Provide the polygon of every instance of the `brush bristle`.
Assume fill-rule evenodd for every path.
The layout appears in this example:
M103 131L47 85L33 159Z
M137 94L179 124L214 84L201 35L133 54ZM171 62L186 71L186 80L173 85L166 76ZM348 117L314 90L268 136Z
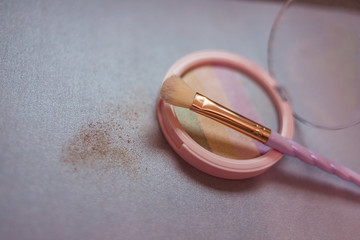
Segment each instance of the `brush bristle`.
M172 105L173 105L185 108L190 108L193 102L196 92L187 85L180 77L173 75L165 80L162 85L160 93L161 98L166 102Z

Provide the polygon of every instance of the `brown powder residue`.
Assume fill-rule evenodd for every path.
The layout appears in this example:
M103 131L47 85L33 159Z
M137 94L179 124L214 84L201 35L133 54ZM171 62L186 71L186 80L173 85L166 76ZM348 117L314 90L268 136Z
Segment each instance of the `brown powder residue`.
M115 110L107 113L98 121L92 121L82 126L79 130L63 147L61 161L68 164L71 164L73 170L77 171L81 168L89 168L97 170L104 170L106 171L118 167L126 171L128 174L133 176L137 174L138 167L136 162L137 152L134 145L136 142L132 138L138 134L131 129L137 129L139 113L135 110L121 111L120 106Z

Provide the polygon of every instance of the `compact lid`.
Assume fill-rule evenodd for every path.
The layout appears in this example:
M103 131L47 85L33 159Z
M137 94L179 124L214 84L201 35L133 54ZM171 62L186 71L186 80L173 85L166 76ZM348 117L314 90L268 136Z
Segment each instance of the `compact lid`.
M265 171L281 158L282 154L274 150L267 149L250 139L231 129L222 129L208 121L213 121L208 119L201 119L202 116L191 115L166 103L159 97L157 105L157 113L160 126L164 135L172 147L185 161L204 172L214 176L230 179L239 179L253 177ZM282 136L291 138L293 133L293 118L289 104L281 98L276 90L278 86L268 73L253 63L237 55L220 51L205 51L194 53L184 57L175 63L166 74L165 79L174 74L182 77L191 87L210 93L209 97L225 105L250 118L257 116L250 110L243 112L246 108L247 101L255 102L264 98L260 95L244 99L241 88L246 88L245 83L233 86L231 82L233 78L229 69L244 74L263 90L268 97L268 101L261 102L266 109L270 101L275 106L278 122L278 130ZM220 92L226 91L228 102L223 102ZM201 133L195 131L193 135L188 125L201 129ZM225 141L242 143L235 144L235 148L229 147ZM200 134L204 134L203 138L199 140ZM236 154L236 149L240 151L240 155ZM253 151L259 151L255 155ZM204 138L207 142L203 143Z
M356 5L355 1L319 1L308 3L304 1L287 1L280 11L273 25L268 47L268 61L269 71L279 84L279 92L283 98L291 103L296 118L306 124L321 128L336 130L352 126L360 122L360 16L360 11L359 7L348 5L352 2Z

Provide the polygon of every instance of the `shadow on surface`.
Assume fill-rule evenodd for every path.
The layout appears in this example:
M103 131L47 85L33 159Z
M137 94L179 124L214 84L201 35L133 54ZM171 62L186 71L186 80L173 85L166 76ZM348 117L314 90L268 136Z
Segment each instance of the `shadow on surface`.
M269 172L265 173L261 178L267 181L279 183L281 185L286 185L293 188L299 189L300 191L304 191L316 193L327 196L333 198L339 198L343 199L360 204L360 191L357 191L356 186L350 183L342 182L344 180L338 179L334 179L339 181L339 184L326 181L331 180L325 176L323 181L315 178L316 177L310 177L302 175L301 176L301 172L293 173L282 168L278 166L274 166ZM349 187L345 186L349 183ZM332 177L336 178L335 176Z
M319 180L315 175L323 172L319 172L316 167L310 166L302 162L306 168L312 169L314 173L314 177L302 176L300 172L292 173L281 167L281 162L280 162L270 170L272 178L270 181L278 182L282 184L286 184L293 187L308 191L319 193L333 197L342 198L351 201L355 202L360 203L360 191L355 191L358 190L355 185L347 182L339 178L334 175L328 174L324 174L323 180ZM300 122L295 121L295 126L296 141L307 147L304 138L303 133L299 127ZM332 177L334 178L335 184L330 183L330 179ZM301 161L296 159L292 159L296 161ZM285 158L283 161L287 161Z
M184 160L175 152L167 141L159 128L159 133L151 136L152 141L150 141L154 148L160 149L168 153L166 154L175 162L176 162L180 170L188 177L206 187L222 191L230 192L251 191L255 189L260 186L259 182L260 180L256 178L240 180L228 180L214 177L203 172L195 168L189 164Z

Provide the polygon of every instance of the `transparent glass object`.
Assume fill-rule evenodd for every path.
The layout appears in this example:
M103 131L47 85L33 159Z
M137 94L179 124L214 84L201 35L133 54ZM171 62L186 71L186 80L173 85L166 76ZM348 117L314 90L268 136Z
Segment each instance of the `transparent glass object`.
M287 1L282 7L273 25L268 46L268 66L270 72L279 84L279 91L283 98L291 103L295 118L306 124L320 128L335 130L352 126L360 122L360 1L322 1Z

